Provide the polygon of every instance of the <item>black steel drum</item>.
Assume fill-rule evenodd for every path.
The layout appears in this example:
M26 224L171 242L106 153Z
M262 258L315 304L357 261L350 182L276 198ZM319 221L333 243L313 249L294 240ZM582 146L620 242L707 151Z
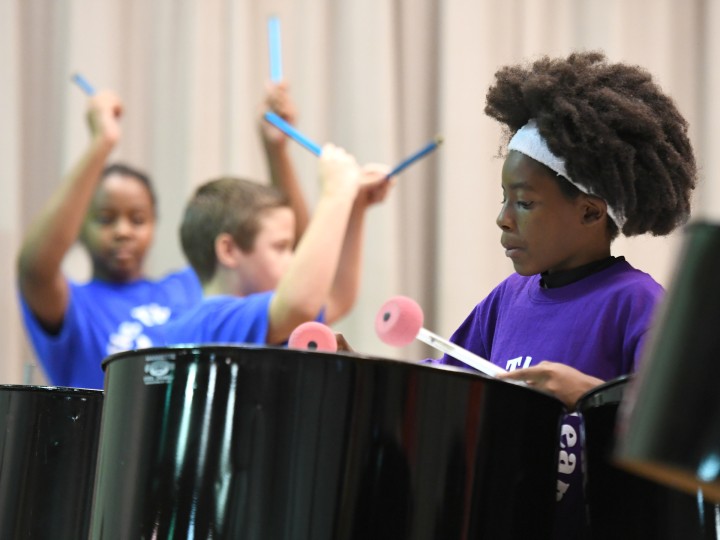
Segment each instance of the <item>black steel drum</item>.
M620 426L623 431L616 453L619 460L632 471L693 494L700 488L706 498L720 503L720 368L720 281L718 277L720 265L720 223L699 223L687 227L683 246L674 274L643 355L643 362L636 384L626 397L621 412Z
M554 511L560 416L564 409L557 399L530 389L457 369L356 356L259 347L208 346L155 349L117 354L106 359L105 400L91 530L93 539L184 538L266 540L540 539L548 537Z
M716 520L720 517L716 506L697 497L674 489L631 473L615 465L612 454L616 439L616 423L618 408L631 379L628 375L605 383L584 395L578 402L578 409L582 414L585 428L586 472L586 500L592 540L717 540Z
M0 539L32 539L75 540L87 538L90 522L90 515L103 396L102 391L55 387L0 385Z

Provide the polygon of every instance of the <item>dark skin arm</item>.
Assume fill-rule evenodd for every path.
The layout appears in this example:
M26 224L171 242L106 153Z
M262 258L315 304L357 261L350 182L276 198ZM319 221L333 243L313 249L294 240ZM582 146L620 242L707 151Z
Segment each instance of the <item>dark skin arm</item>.
M503 379L522 381L531 387L546 391L554 395L564 403L569 410L574 410L578 400L581 396L593 388L603 383L601 379L587 375L569 366L557 362L543 361L536 366L517 370L498 376Z
M300 239L308 226L309 218L309 213L306 201L303 195L297 175L291 159L288 144L288 137L281 131L263 119L261 114L259 121L259 128L262 138L272 184L286 194L296 218L296 244ZM264 106L266 110L273 111L290 124L295 124L297 117L297 109L291 98L287 82L282 82L268 85Z
M89 207L107 159L120 137L119 119L122 113L122 105L118 97L111 92L101 91L89 99L87 116L91 135L90 144L78 161L66 176L63 182L30 227L22 243L17 261L19 285L22 294L29 307L44 327L55 330L60 327L69 301L69 288L61 269L63 259L80 234L85 216Z

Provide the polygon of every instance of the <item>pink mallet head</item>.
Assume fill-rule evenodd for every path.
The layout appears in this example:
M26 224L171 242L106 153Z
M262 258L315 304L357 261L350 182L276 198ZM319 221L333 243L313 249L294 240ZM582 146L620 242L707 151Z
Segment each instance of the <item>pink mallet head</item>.
M375 329L378 336L384 343L399 347L408 345L415 339L423 324L424 316L421 308L413 299L403 296L396 296L386 301L377 313L375 321Z
M337 352L337 341L334 332L327 326L319 322L311 321L302 324L295 328L289 338L288 345L290 348L326 352Z

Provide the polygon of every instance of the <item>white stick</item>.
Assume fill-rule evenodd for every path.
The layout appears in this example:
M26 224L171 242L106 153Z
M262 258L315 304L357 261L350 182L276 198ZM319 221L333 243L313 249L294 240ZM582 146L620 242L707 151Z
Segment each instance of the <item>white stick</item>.
M489 376L495 377L506 371L487 360L429 331L422 327L415 338L446 354L460 361Z

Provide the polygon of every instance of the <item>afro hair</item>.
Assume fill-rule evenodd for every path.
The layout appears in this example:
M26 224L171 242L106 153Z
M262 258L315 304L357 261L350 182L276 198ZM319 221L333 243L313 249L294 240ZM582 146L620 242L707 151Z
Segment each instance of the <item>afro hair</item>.
M626 236L644 234L665 235L688 220L690 212L690 197L696 183L696 163L688 135L688 125L671 98L664 94L646 70L636 66L608 62L603 53L583 52L561 59L542 58L528 65L515 65L502 68L495 75L495 83L488 89L485 113L506 126L508 139L531 119L535 119L539 130L553 153L564 159L570 177L607 201L611 207L619 209L626 219L622 232Z

